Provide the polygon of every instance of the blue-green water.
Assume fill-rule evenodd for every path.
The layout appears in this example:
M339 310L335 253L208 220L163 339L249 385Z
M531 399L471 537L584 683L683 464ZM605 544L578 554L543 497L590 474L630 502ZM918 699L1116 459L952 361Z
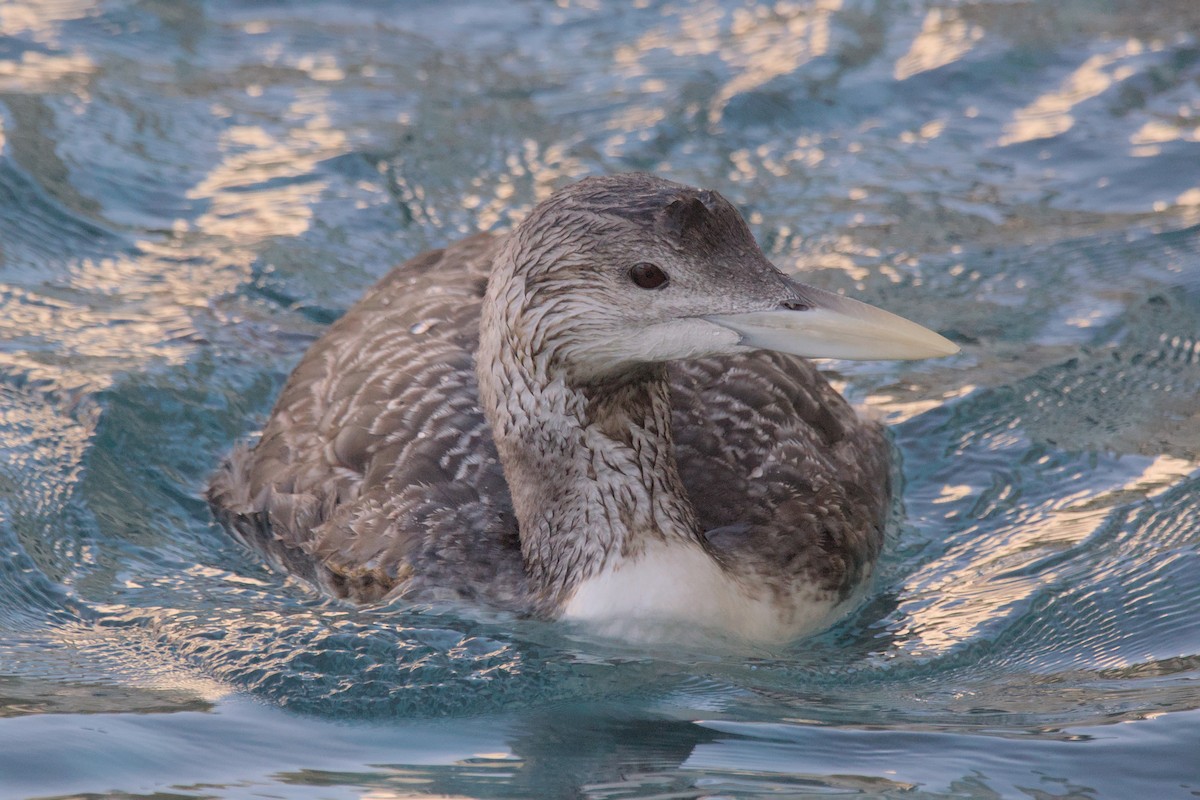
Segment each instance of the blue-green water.
M0 6L0 797L164 798L651 797L1194 797L1200 781L1200 3L1174 2L652 2L275 2L7 0ZM390 265L475 229L507 226L540 197L577 176L635 168L718 189L742 207L772 259L819 286L851 292L943 331L964 345L960 357L922 364L829 364L845 393L890 423L903 471L902 512L869 600L837 629L778 654L621 650L549 625L403 606L363 610L330 602L260 564L221 534L199 498L207 475L234 441L260 425L287 371L314 336Z

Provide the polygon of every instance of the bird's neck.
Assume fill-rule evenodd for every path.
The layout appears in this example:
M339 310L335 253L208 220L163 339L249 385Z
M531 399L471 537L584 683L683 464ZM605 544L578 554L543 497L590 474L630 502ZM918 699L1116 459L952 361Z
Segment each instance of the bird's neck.
M522 551L526 566L544 601L551 605L565 601L581 582L660 543L700 544L694 512L679 477L670 427L671 403L665 368L657 364L599 382L574 381L545 354L533 351L521 319L506 318L511 305L490 296L483 313L477 371L482 407L490 423L518 519Z

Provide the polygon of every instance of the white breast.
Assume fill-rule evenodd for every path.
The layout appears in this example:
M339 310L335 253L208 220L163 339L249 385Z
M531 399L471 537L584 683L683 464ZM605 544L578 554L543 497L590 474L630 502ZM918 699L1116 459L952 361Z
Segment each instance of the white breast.
M708 554L695 544L661 544L649 548L635 559L623 561L582 582L564 608L563 619L583 621L600 634L629 641L669 638L692 638L695 633L706 630L754 642L780 643L819 631L832 623L848 608L837 596L802 587L782 601L767 588L747 585L721 568Z

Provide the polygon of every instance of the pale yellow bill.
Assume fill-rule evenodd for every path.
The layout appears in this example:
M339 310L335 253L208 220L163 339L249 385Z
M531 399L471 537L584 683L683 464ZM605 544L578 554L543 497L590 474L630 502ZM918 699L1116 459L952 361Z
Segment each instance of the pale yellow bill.
M783 309L708 316L707 320L741 335L739 345L752 349L768 349L811 358L832 358L854 360L907 360L950 356L961 349L948 339L920 325L871 305L803 284L795 284L798 301L808 307L801 310Z

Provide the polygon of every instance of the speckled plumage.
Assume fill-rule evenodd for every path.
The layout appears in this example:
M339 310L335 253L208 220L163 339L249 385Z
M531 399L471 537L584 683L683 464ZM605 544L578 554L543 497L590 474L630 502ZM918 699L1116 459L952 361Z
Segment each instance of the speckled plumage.
M845 597L864 580L880 549L888 489L888 449L879 425L861 419L806 359L766 350L639 365L614 354L611 369L596 367L626 343L591 351L610 334L608 314L625 289L603 272L611 261L622 271L639 258L699 263L697 285L718 274L721 295L742 291L740 280L775 280L742 221L721 197L641 175L587 180L550 199L508 236L481 234L417 257L390 272L313 345L289 379L256 446L238 448L213 478L208 497L217 517L234 535L281 567L358 602L398 594L418 600L463 600L541 616L555 617L580 581L608 560L634 556L649 542L677 538L710 554L727 574L784 602L789 595ZM638 485L637 498L579 504L561 496L581 488L602 498L625 491L619 481ZM482 318L493 334L480 352L481 310L493 266L491 305ZM574 524L582 513L594 532L568 547ZM539 430L539 413L561 420L551 435ZM571 282L595 280L599 301L592 297ZM668 297L631 290L636 302ZM481 406L479 380L485 381L489 417ZM511 479L533 484L510 493ZM495 442L502 441L508 477ZM582 460L572 449L590 447ZM604 323L591 330L592 313Z

